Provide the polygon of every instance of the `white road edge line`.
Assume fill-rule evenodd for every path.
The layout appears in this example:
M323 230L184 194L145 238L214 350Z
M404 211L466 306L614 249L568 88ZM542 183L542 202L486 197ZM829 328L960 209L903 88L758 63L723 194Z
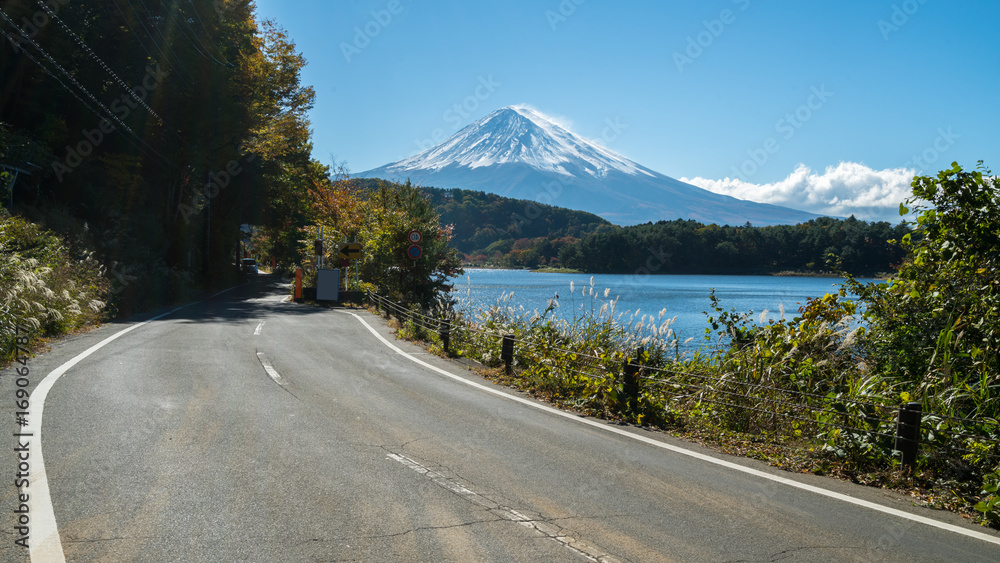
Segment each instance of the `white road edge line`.
M31 484L36 486L30 490L28 504L31 517L31 533L29 537L29 557L33 563L64 563L65 559L57 524L54 514L42 452L42 421L45 400L49 391L57 380L78 363L109 343L128 333L145 325L183 309L209 300L219 295L246 284L241 284L216 293L203 300L181 306L115 333L94 345L49 373L36 387L30 395L31 415L29 423L24 429L24 433L30 433L31 439L28 448L31 465Z
M410 355L397 347L381 335L356 313L348 313L353 316L384 344L397 353L422 366L454 380L498 396L583 424L645 443L660 448L771 481L851 504L933 527L1000 546L1000 538L984 533L965 528L860 499L758 470L633 433L586 418L525 399L504 392L464 378L432 365Z

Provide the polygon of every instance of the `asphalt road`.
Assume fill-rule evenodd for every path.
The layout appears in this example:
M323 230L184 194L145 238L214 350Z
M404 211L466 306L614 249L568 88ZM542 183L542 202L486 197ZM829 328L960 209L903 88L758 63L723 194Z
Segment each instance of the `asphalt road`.
M62 552L68 561L663 561L1000 561L997 535L951 514L914 507L903 497L825 478L779 472L759 463L723 456L654 432L559 415L534 407L517 392L502 390L519 401L483 389L500 390L463 367L393 339L383 320L362 310L313 308L282 301L287 293L271 276L259 276L249 284L132 329L79 361L50 386L42 413L44 469ZM0 487L0 560L29 561L29 550L17 545L19 494L30 494L28 537L39 542L45 511L36 457L29 458L29 487L16 489L19 438L3 436ZM29 360L32 424L39 416L37 385L57 367L136 322L112 324L54 345L50 352ZM659 443L944 523L988 537L974 537L872 509L660 447ZM0 411L14 433L16 376L11 368L0 373ZM400 350L388 347L368 326Z

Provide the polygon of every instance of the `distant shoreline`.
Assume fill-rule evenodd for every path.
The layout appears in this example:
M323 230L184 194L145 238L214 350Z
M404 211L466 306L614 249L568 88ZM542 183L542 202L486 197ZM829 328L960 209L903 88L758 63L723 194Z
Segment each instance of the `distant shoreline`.
M840 274L827 271L814 272L804 271L785 270L776 272L670 272L631 275L701 275L741 276L803 277L822 278L841 278ZM630 274L588 272L567 268L552 268L546 267L533 269L527 268L515 268L487 265L463 265L463 268L489 270L518 271L525 271L533 273L559 273L583 275L628 275ZM863 278L885 280L892 275L884 272L874 275L857 276Z

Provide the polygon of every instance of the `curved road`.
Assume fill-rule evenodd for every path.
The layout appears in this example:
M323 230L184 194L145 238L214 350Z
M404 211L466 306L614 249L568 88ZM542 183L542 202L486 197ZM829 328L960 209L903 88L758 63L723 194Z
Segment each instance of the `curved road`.
M113 324L54 345L52 351L30 360L31 389L67 361L122 330L135 327L71 366L48 390L42 418L44 465L59 541L54 552L33 551L35 563L61 553L69 561L893 561L980 561L1000 559L1000 540L994 532L970 525L956 515L917 508L900 496L824 478L780 472L755 462L723 456L657 433L556 414L511 391L499 389L460 366L393 338L381 319L360 310L311 308L282 301L288 292L270 276L260 276L251 283L136 327L136 323ZM17 437L6 436L1 457L2 561L30 561L29 551L18 545ZM45 524L40 474L29 476L29 537L34 544ZM15 433L15 377L11 368L0 376L0 408ZM946 529L842 500L845 496L958 528ZM35 393L29 416L39 411Z

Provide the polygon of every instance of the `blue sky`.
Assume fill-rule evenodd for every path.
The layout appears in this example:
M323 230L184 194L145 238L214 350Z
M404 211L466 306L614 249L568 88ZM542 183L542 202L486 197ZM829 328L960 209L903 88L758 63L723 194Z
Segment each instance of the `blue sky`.
M923 0L807 2L786 0L636 1L579 0L431 1L258 0L258 14L283 26L309 62L302 79L316 88L316 105L311 113L316 158L327 163L344 161L352 171L362 171L413 155L499 107L525 103L646 167L715 191L830 214L883 218L908 192L908 178L914 171L934 172L954 161L971 168L980 159L999 169L1000 44L994 28L1000 20L1000 1Z

